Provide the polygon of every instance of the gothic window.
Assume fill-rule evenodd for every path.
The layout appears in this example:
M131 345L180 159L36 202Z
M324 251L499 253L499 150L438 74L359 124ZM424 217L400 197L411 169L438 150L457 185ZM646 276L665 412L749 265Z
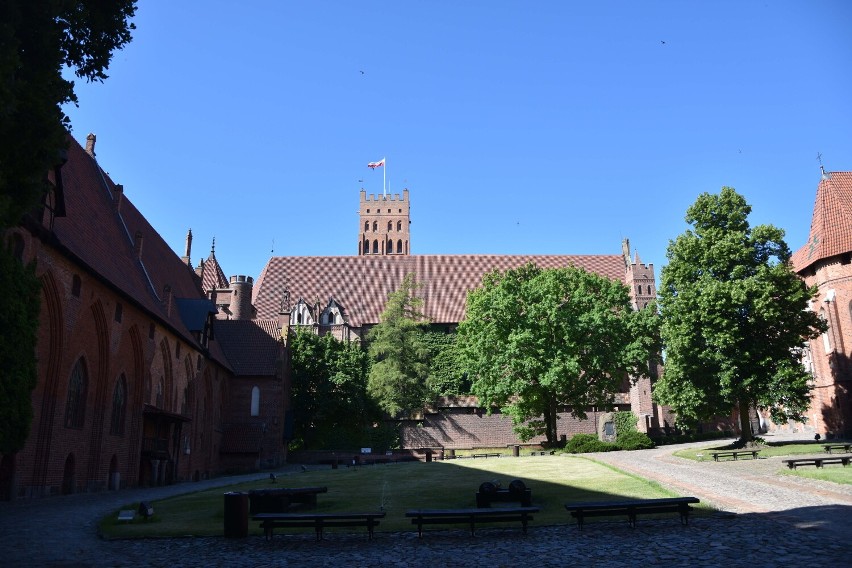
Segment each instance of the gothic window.
M378 254L379 252L379 244L378 240L374 240L373 245L373 252L374 254Z
M260 410L260 390L258 386L253 386L251 393L251 405L250 412L253 417L259 416Z
M114 317L115 322L120 323L121 323L122 319L123 311L123 307L121 303L116 303Z
M69 428L82 428L84 421L85 409L87 390L87 372L84 360L80 358L75 365L70 376L66 407L65 426Z
M164 396L163 382L162 380L157 383L156 391L155 406L158 408L163 408Z
M388 221L387 230L389 232L393 231L392 230L392 222L390 221Z
M373 232L376 232L378 230L378 226L377 221L374 221L373 224Z
M402 229L402 221L397 221L397 230L399 233Z
M365 221L365 225L364 230L365 232L369 231L369 221Z
M402 240L398 240L397 245L397 252L398 254L402 254L403 250L403 245Z
M124 436L124 429L126 410L126 379L124 374L121 374L116 382L114 392L112 407L110 434L120 436Z
M80 297L81 289L81 280L79 276L75 274L72 279L72 288L71 292L74 297Z

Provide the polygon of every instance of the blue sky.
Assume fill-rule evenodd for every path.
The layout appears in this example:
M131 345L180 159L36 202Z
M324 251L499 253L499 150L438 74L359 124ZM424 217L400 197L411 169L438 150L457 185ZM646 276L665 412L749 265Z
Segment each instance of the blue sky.
M356 255L359 191L382 193L382 170L369 170L366 163L386 157L390 193L409 188L412 206L411 249L413 254L618 254L623 237L660 271L668 243L687 228L683 215L699 194L733 185L753 206L752 224L771 223L784 229L793 251L806 242L819 174L818 152L828 171L852 171L852 1L625 1L287 2L139 1L133 42L115 55L105 84L77 82L80 108L68 107L77 140L96 132L98 161L179 255L183 253L186 230L193 228L193 264L206 257L215 236L216 254L227 275L258 276L274 250L274 255Z

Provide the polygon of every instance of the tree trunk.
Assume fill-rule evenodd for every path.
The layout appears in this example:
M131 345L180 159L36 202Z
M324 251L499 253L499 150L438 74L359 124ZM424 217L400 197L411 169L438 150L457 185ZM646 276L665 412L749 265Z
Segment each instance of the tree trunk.
M557 414L555 400L551 399L546 410L544 415L545 427L545 434L549 447L555 447L555 445L558 441L556 424Z
M753 440L753 435L750 422L750 406L748 402L741 400L738 405L739 409L740 437L740 442L745 444Z

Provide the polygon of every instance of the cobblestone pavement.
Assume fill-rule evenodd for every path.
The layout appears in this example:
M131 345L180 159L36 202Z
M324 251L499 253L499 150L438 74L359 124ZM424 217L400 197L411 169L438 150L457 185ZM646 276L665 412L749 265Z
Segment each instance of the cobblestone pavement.
M531 528L526 536L518 528L478 529L474 538L467 531L429 530L420 540L414 530L402 533L379 533L369 542L363 532L349 534L331 533L318 543L311 532L279 534L269 543L259 536L236 540L219 537L105 541L96 535L96 520L124 504L142 499L152 500L267 475L226 478L166 487L0 503L0 543L3 566L45 566L68 567L99 566L403 566L424 567L453 566L486 566L493 568L529 563L539 566L562 566L581 563L588 567L612 567L629 565L712 567L723 565L773 567L801 564L810 567L851 565L852 549L848 528L852 527L852 488L777 474L783 464L776 459L723 462L694 462L670 456L679 445L644 451L596 454L591 457L656 481L683 494L695 495L720 509L719 514L691 519L689 527L681 526L676 517L638 523L634 530L622 519L596 523L579 532L575 524Z

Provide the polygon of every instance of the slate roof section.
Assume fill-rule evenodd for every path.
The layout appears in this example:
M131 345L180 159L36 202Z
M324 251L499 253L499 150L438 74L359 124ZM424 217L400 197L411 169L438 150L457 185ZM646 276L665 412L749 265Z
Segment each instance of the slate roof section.
M413 255L403 256L272 257L255 283L253 301L259 318L275 318L286 288L292 298L304 298L309 304L319 298L321 303L332 297L346 308L348 323L354 327L378 323L389 293L395 291L407 273L414 273L417 281L423 284L418 294L424 301L423 312L434 323L455 323L463 320L467 291L480 285L484 275L495 268L504 271L532 262L542 268L576 266L620 282L625 282L625 265L621 255Z
M819 182L812 218L811 227L807 243L793 254L792 261L796 272L801 272L817 261L846 253L852 252L852 172L830 172Z
M182 320L189 330L195 332L199 332L203 330L210 314L216 314L217 310L215 304L206 298L178 298L176 301Z
M182 320L179 309L174 304L169 310L166 289L170 290L173 298L204 298L197 275L178 257L125 194L117 190L117 186L88 153L69 135L68 161L62 168L66 210L66 216L55 218L52 231L57 245L108 283L191 344L199 345ZM211 343L210 352L214 359L226 366L227 362L218 347ZM136 254L135 247L137 232L142 238L141 255Z
M268 320L215 320L214 325L214 335L221 346L236 376L276 376L279 358L282 349L277 338L279 333L277 320Z

